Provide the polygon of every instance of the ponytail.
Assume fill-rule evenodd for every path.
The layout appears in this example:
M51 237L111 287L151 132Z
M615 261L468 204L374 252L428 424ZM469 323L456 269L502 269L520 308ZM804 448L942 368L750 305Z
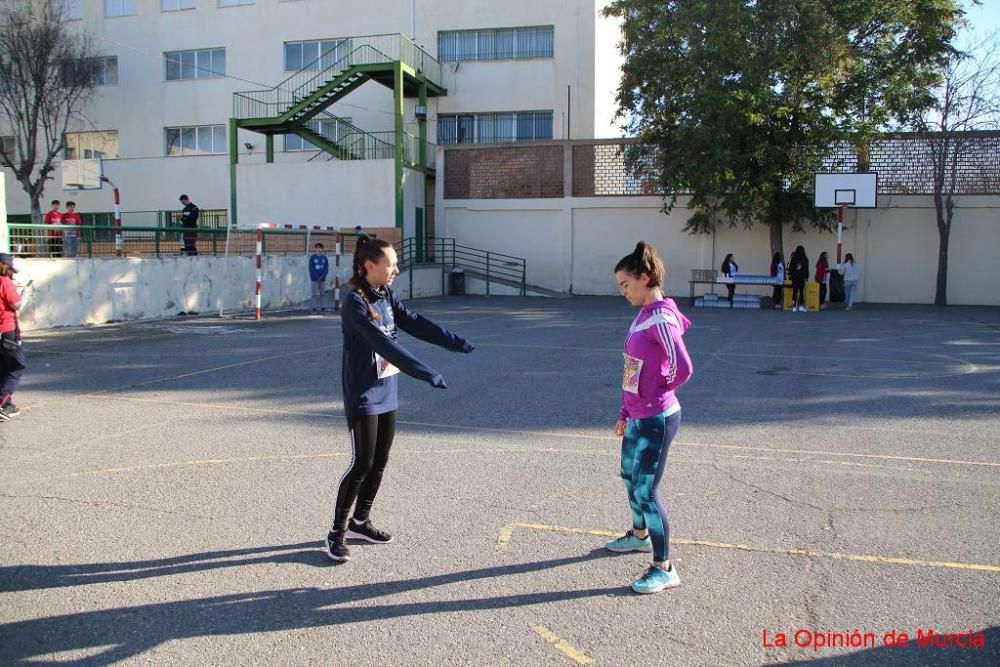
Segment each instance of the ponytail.
M359 295L367 306L369 320L380 320L379 316L372 306L365 288L367 286L365 261L379 262L384 256L384 249L391 246L387 241L380 239L375 239L362 233L357 239L353 259L352 275L347 284Z
M650 244L644 241L639 241L632 253L622 258L615 267L615 272L623 270L637 277L645 273L648 277L647 288L662 288L665 266L657 250Z

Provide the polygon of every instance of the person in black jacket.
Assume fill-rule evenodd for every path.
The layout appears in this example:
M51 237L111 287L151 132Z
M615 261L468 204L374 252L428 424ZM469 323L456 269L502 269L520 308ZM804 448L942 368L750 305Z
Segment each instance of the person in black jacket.
M735 262L733 253L726 254L726 256L720 268L720 274L725 277L735 277L739 270L738 264ZM735 284L730 283L726 285L728 292L728 299L732 307L735 290Z
M406 308L389 287L398 273L396 252L388 242L363 235L357 241L348 293L342 308L343 351L342 356L343 397L352 450L352 459L338 486L333 522L326 539L326 552L329 558L339 562L351 559L345 539L358 539L373 543L386 543L392 540L391 535L373 526L369 514L381 482L394 436L398 403L398 373L402 371L437 388L447 388L443 376L435 370L412 355L397 342L397 328L417 338L455 352L470 353L474 348L468 341ZM347 520L353 506L353 516Z
M200 209L192 203L186 194L182 194L179 199L183 207L181 214L181 224L183 228L197 229L198 221L200 214ZM182 251L182 255L194 256L198 254L196 248L197 232L184 232L182 236L183 240Z
M793 294L793 303L792 308L793 312L806 312L805 303L805 285L809 277L810 268L808 258L803 246L799 244L794 251L789 262L789 278L792 282Z

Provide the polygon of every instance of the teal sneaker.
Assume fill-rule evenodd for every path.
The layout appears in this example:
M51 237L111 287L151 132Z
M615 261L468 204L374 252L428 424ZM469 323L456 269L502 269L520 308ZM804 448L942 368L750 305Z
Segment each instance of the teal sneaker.
M631 584L631 588L634 592L642 594L648 594L655 593L668 588L673 588L680 585L680 580L675 568L671 565L670 570L664 570L660 567L652 564L644 573Z
M618 553L633 552L652 552L652 547L651 540L648 535L644 538L639 538L634 535L632 530L629 530L624 536L607 542L606 547L607 550Z

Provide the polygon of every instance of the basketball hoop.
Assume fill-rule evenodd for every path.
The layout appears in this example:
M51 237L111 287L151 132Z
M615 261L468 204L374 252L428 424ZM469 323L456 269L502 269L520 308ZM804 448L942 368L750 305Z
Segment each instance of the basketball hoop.
M877 173L815 173L814 202L816 208L838 208L837 239L837 263L841 263L842 233L844 211L848 208L877 208Z

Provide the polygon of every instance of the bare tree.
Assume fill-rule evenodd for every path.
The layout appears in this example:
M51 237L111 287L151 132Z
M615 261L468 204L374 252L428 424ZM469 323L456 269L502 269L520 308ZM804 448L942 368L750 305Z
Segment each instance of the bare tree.
M1000 129L1000 33L994 33L966 51L953 53L946 61L941 72L942 81L934 106L914 119L914 129L922 133L932 170L933 192L940 241L935 299L935 305L947 305L948 250L955 205L959 195L973 191L984 182L980 170L989 167L984 159L982 131Z
M0 165L9 169L30 199L33 222L41 223L40 201L46 185L56 167L55 162L65 147L65 133L70 122L89 100L93 93L98 68L90 42L86 37L69 29L62 15L62 4L44 0L0 0L0 125L13 134L13 146L0 141Z

